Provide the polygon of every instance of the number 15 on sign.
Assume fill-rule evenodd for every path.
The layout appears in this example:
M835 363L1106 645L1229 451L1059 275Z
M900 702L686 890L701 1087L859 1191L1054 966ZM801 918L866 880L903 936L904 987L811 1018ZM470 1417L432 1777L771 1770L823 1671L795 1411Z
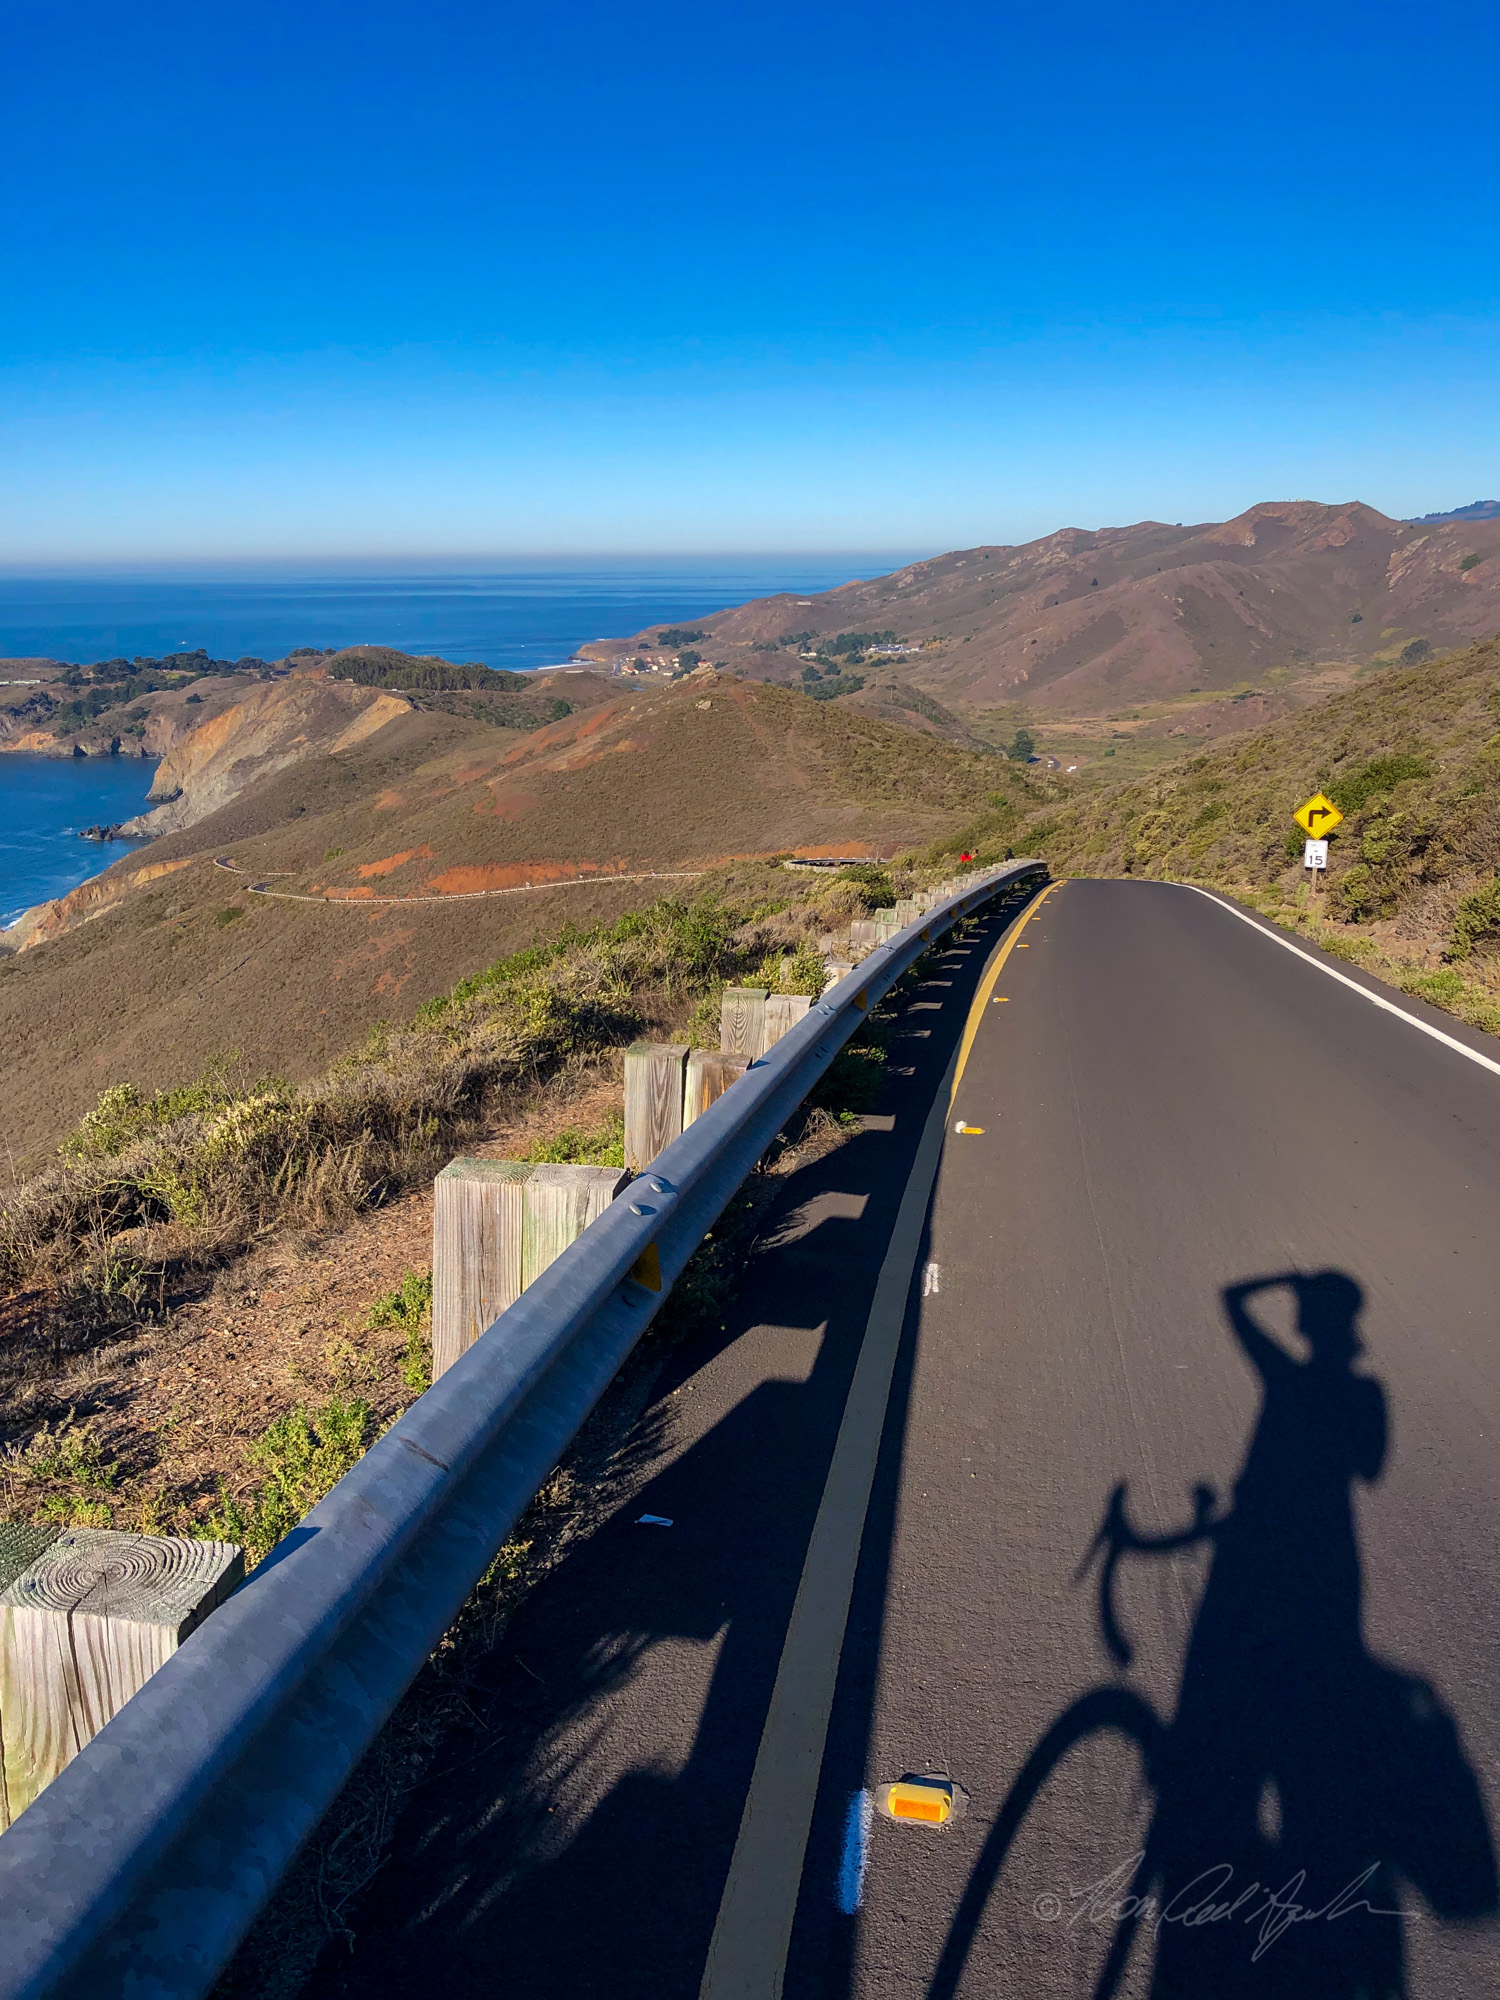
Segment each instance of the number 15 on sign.
M1305 843L1304 865L1306 869L1316 871L1327 871L1329 844L1326 839L1308 839Z

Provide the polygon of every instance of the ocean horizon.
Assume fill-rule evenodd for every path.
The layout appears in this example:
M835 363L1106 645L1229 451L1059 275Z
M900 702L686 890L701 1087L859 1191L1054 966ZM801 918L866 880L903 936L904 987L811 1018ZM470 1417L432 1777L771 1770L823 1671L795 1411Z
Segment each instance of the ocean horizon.
M421 567L265 565L215 571L194 568L0 573L0 658L46 657L84 664L115 657L151 657L203 647L213 658L280 657L296 647L378 644L524 672L563 664L588 640L626 635L651 623L679 623L783 590L812 595L856 578L881 575L913 558L903 553L837 553L829 555L570 560Z
M116 657L151 657L203 647L215 658L281 658L294 647L378 644L516 671L536 671L565 663L586 640L625 635L650 624L687 622L734 604L783 591L813 594L860 576L879 576L913 558L900 554L567 560L423 567L263 565L211 573L207 567L0 574L0 659L51 658L85 664ZM26 909L75 888L118 859L131 843L94 844L78 838L82 827L120 822L143 809L155 764L141 759L62 759L0 751L0 927L13 922Z

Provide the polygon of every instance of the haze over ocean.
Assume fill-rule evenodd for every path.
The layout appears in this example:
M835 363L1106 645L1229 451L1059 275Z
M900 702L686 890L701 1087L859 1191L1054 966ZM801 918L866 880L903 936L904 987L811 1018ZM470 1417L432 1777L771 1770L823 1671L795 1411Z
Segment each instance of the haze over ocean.
M0 577L0 658L49 657L82 662L204 648L215 658L280 657L294 647L370 643L519 671L561 664L586 640L626 635L650 623L689 621L730 605L784 590L812 594L850 580L883 574L913 558L909 552L654 558L637 564L576 558L437 569L351 566L336 572L284 565L217 575L189 570Z

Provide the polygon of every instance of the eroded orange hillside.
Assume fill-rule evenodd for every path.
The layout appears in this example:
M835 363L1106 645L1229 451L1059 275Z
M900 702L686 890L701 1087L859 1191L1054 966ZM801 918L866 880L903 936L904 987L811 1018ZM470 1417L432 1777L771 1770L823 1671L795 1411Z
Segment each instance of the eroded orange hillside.
M307 1077L359 1040L377 1018L397 1019L503 953L572 923L611 919L658 897L690 895L749 866L758 900L776 876L763 859L796 852L873 855L925 843L1010 777L1004 764L773 686L704 673L671 686L625 688L606 704L528 733L407 707L362 739L314 753L256 780L220 810L134 854L35 920L30 948L0 960L0 1036L8 1050L0 1106L15 1151L53 1142L111 1082L172 1083L197 1075L209 1059L234 1050L249 1071Z

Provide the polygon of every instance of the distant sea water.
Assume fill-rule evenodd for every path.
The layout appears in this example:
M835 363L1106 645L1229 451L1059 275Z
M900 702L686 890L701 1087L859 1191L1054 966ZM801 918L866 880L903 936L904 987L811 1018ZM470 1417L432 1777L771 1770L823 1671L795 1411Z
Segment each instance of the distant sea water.
M118 858L136 843L114 842L99 844L78 837L86 826L115 824L142 811L156 764L137 758L51 758L23 753L0 754L0 927L10 924L33 904L62 895Z
M638 565L583 564L409 573L375 569L321 574L285 568L222 578L189 574L0 577L0 657L50 657L88 663L101 658L151 656L203 646L214 658L281 657L295 647L380 644L518 671L562 664L587 640L623 636L652 623L691 621L718 609L782 591L811 595L857 577L879 575L912 559L897 551L886 554L682 560Z
M0 577L0 658L48 657L82 663L205 648L213 658L281 657L296 647L377 644L518 671L561 665L587 640L626 635L651 624L691 622L716 610L782 591L809 596L857 577L878 576L913 559L911 552L884 553L541 563L424 570L364 567L324 573L290 565L216 576L201 571ZM0 926L41 900L63 894L118 858L124 847L80 841L77 828L116 823L141 810L154 767L139 760L51 759L0 753Z

